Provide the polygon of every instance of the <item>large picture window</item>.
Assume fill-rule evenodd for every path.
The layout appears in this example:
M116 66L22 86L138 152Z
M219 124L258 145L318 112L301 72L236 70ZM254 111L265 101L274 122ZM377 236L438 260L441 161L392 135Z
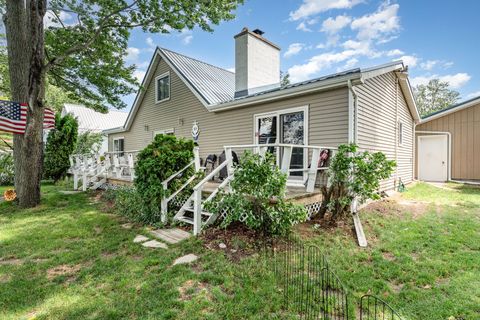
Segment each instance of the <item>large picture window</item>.
M156 77L155 88L156 86L156 103L171 99L170 98L170 76L169 72L168 72Z

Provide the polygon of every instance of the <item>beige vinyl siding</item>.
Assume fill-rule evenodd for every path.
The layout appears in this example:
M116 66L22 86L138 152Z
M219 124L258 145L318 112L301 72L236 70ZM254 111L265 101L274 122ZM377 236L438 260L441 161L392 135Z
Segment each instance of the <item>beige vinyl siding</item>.
M151 142L154 131L169 129L173 128L176 136L191 138L191 130L193 122L197 120L200 129L199 144L202 158L211 153L220 154L224 145L252 144L254 140L254 114L304 106L309 106L309 132L308 143L313 145L336 146L347 141L348 137L348 88L343 88L299 97L220 112L209 112L178 76L164 61L160 60L155 67L155 75L150 79L154 79L158 75L170 71L171 79L171 95L170 100L155 104L155 85L153 80L146 87L144 98L139 107L129 131L109 135L109 147L111 151L113 138L120 136L125 137L125 150L131 150L142 149Z
M452 148L451 179L480 180L480 103L468 108L454 112L433 120L421 124L416 127L416 131L430 131L451 132Z
M403 183L410 183L413 179L413 119L408 107L404 96L399 86L396 82L396 76L394 72L390 72L366 80L364 84L357 87L358 99L358 144L360 148L375 151L380 151L386 154L387 158L397 161L397 166L394 173L391 178L382 183L382 189L391 189L395 187L397 177L401 179ZM403 123L403 141L402 145L398 145L397 125L399 120Z

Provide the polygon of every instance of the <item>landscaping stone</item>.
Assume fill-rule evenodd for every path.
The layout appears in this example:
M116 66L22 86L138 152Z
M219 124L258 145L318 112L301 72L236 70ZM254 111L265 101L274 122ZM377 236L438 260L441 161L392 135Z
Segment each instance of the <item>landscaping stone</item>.
M199 257L194 254L188 254L186 255L176 259L173 264L173 265L184 264L190 263L196 261L198 258Z
M220 243L219 246L219 248L224 249L228 248L227 247L225 243Z
M83 191L77 190L70 191L68 190L61 190L58 192L65 195L78 194L76 193L80 193Z
M159 229L150 231L151 234L156 237L170 244L174 244L189 238L190 236L191 238L191 233L188 232L177 228L173 228L175 229Z
M126 224L122 224L121 227L125 229L132 229L132 224L128 223L124 223Z
M134 238L133 242L136 243L144 242L150 239L142 235L138 235Z
M150 248L159 248L168 249L167 245L161 242L155 240L152 240L142 243L142 246Z

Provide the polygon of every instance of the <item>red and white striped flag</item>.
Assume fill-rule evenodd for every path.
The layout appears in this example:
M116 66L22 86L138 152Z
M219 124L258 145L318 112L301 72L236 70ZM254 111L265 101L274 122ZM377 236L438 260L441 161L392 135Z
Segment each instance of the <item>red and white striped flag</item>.
M52 110L48 108L45 108L44 113L44 118L43 125L44 129L54 129L55 127L55 112Z
M0 100L0 131L4 131L13 133L24 134L26 125L27 113L27 103L19 103L17 102Z
M22 103L11 101L4 100L0 100L0 131L2 131L20 134L24 134L25 132L27 120L27 110L28 106L27 103ZM55 128L55 112L48 108L44 108L44 114L43 129L51 129Z

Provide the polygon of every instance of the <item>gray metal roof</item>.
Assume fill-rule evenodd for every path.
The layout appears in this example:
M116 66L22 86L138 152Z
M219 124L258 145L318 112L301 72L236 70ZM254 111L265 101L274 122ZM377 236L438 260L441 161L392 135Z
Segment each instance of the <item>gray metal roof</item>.
M166 57L177 69L177 70L203 98L209 105L217 104L226 101L233 100L235 89L235 74L229 71L183 55L163 48L158 48Z
M117 127L123 126L127 118L128 114L127 112L116 111L114 110L109 110L108 113L101 113L87 107L80 105L65 103L62 111L62 115L69 113L76 117L78 121L79 125L79 132L91 131L94 132L100 132L103 130L111 129Z

